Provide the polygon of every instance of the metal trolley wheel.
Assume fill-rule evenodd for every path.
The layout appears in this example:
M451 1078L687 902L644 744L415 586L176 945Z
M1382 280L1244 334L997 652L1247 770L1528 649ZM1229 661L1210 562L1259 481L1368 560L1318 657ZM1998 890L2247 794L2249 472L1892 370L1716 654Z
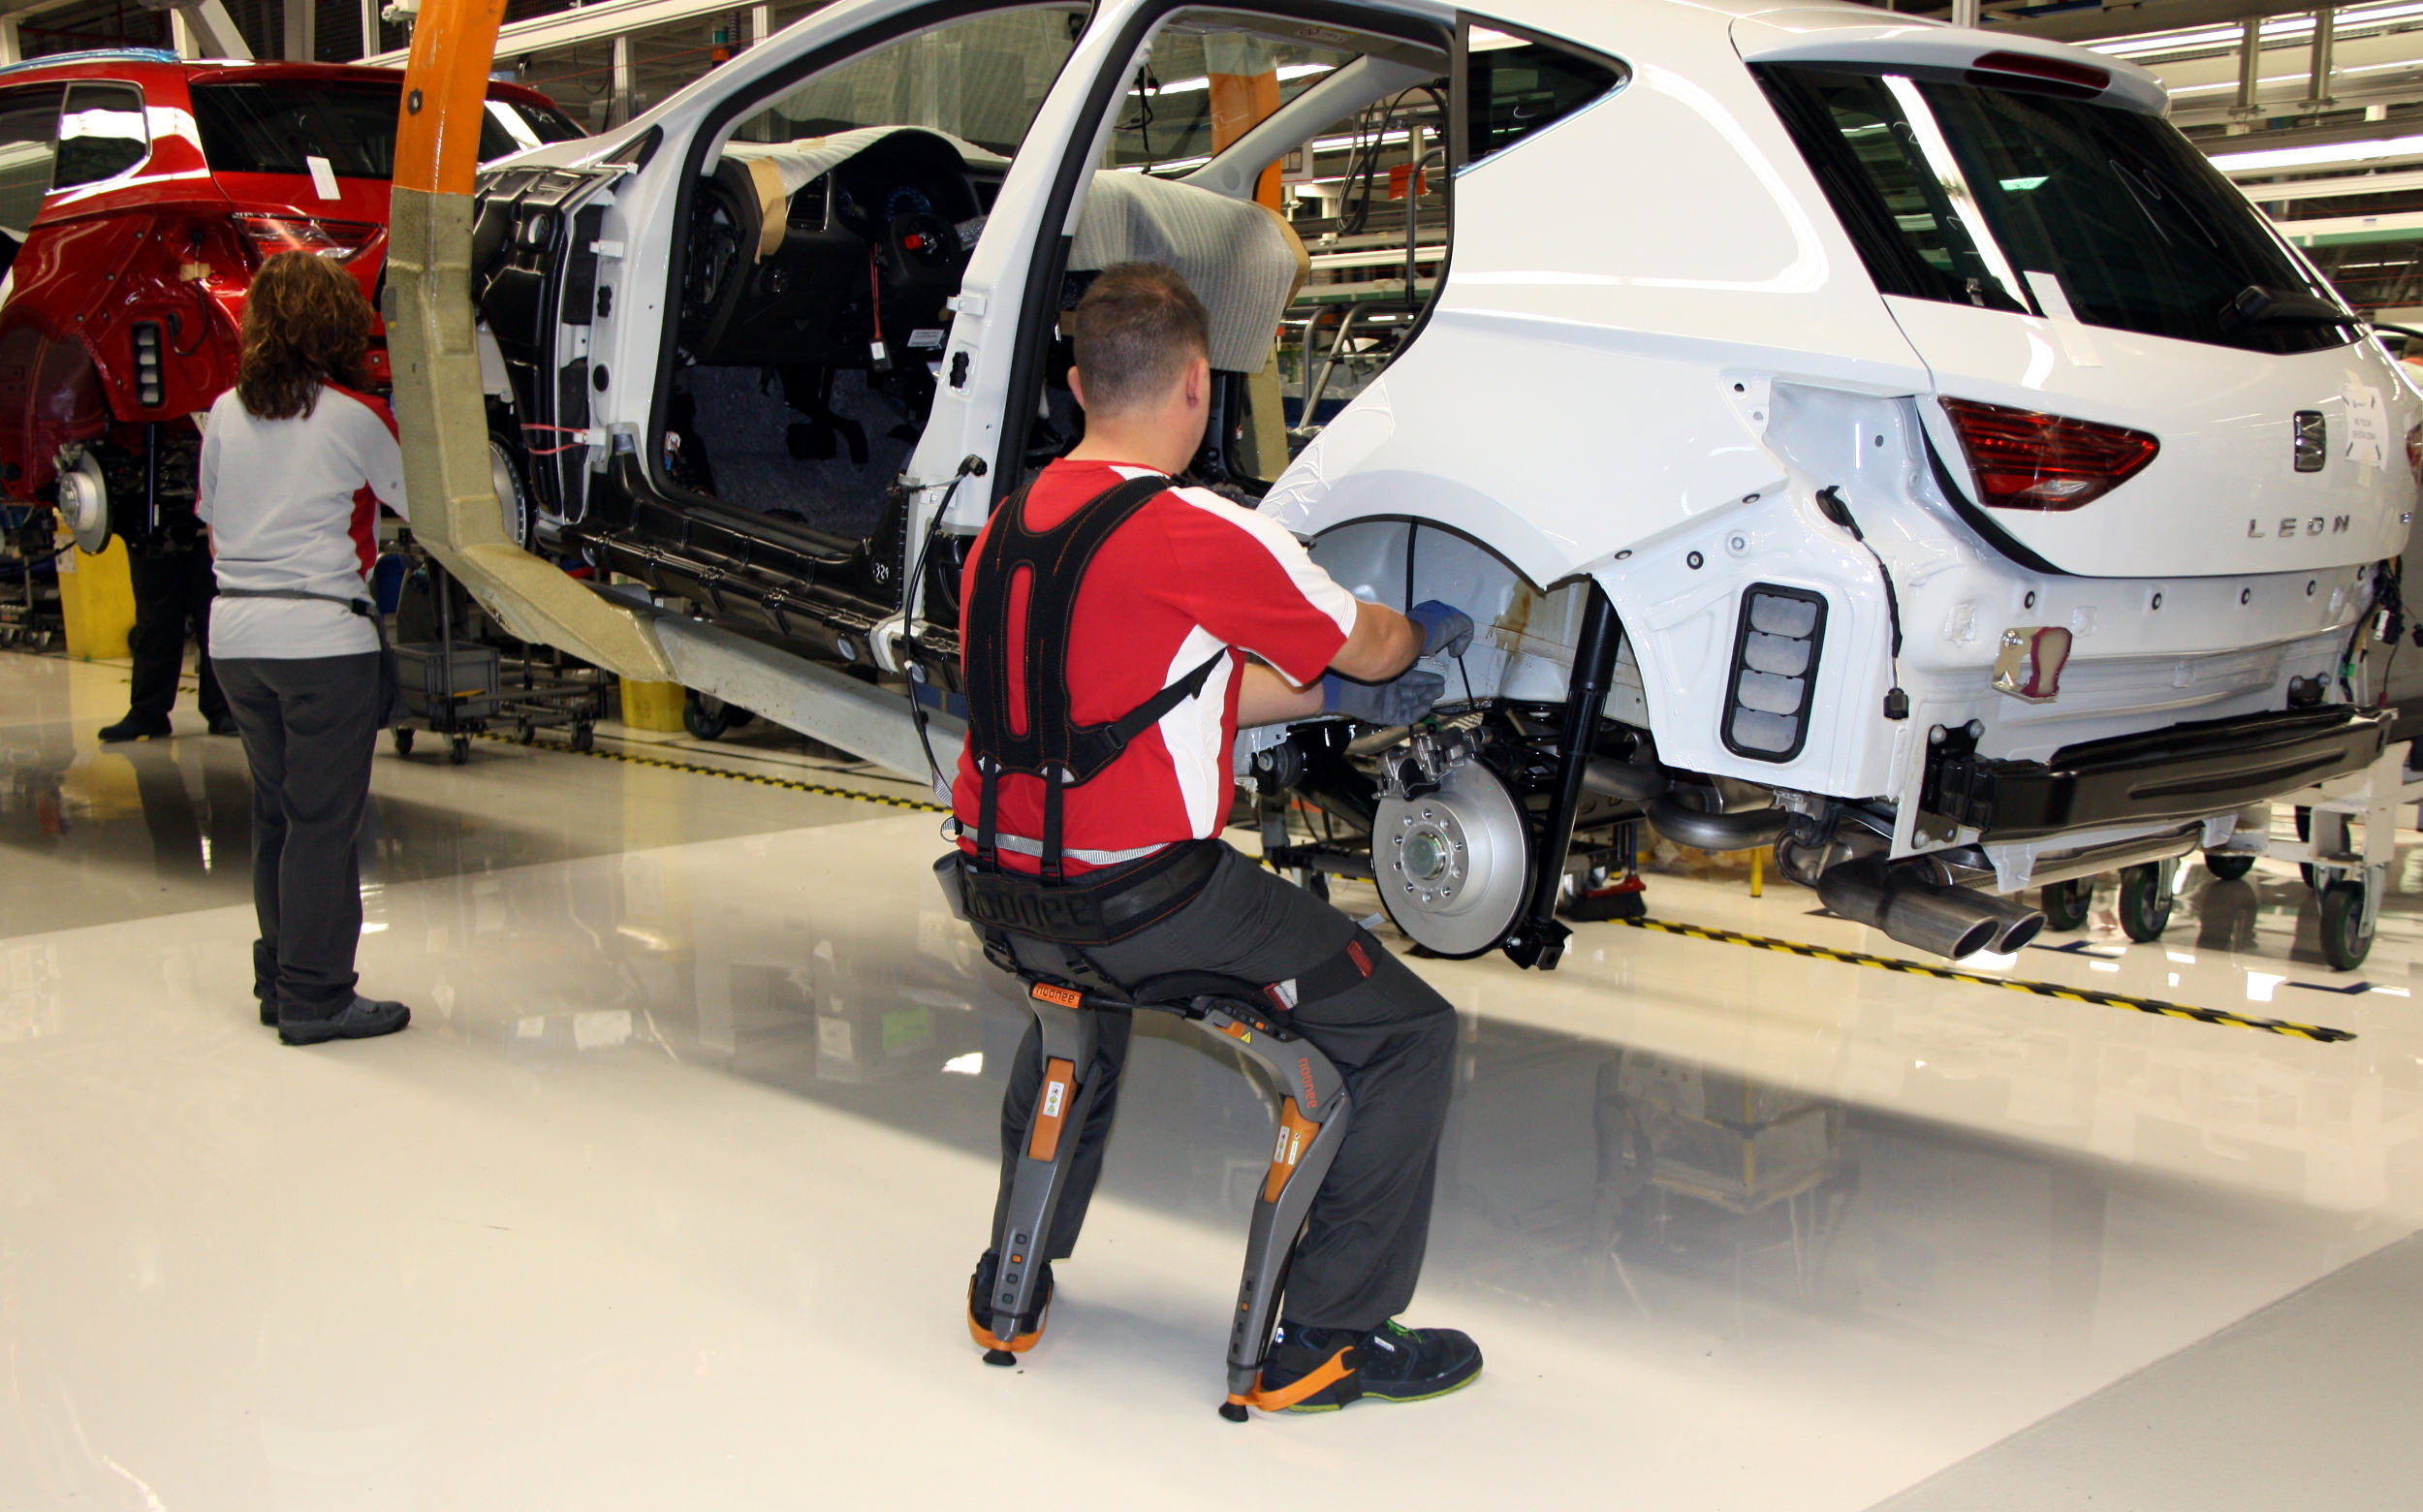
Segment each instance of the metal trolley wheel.
M451 738L447 758L450 764L458 766L467 765L470 753L470 735L457 734Z
M2204 857L2206 866L2217 878L2226 881L2243 880L2252 869L2256 857L2250 853L2207 852Z
M2330 882L2320 890L2319 944L2326 961L2333 970L2344 971L2356 968L2368 957L2376 933L2366 921L2367 894L2365 884L2351 879Z
M2075 931L2085 925L2089 917L2093 892L2093 877L2078 877L2044 885L2040 891L2039 905L2046 918L2046 929L2058 932Z
M398 756L409 757L413 751L415 739L415 731L408 727L397 727L392 731L392 741L393 750Z
M2142 943L2157 940L2169 925L2173 906L2170 863L2152 863L2122 869L2118 913L2124 931L2132 940Z

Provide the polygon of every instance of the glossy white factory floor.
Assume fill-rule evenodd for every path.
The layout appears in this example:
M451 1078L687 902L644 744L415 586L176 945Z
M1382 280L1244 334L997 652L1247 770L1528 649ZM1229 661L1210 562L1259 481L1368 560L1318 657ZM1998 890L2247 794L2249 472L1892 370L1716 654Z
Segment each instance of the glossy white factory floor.
M2108 912L2008 973L2346 1027L2360 1038L2329 1045L1594 924L1553 976L1485 961L1419 963L1465 1015L1430 1264L1409 1321L1467 1328L1489 1354L1482 1381L1443 1402L1228 1425L1216 1417L1224 1328L1270 1115L1232 1062L1168 1026L1146 1024L1103 1193L1041 1345L1016 1372L981 1365L960 1309L991 1200L997 1094L1016 1012L931 888L935 816L680 772L483 742L463 769L381 753L366 871L365 987L415 1004L414 1027L390 1041L289 1051L253 1021L239 751L206 736L96 750L91 732L123 710L123 670L0 654L0 1506L160 1509L964 1507L1009 1495L1089 1508L1220 1507L1310 1496L1385 1507L1608 1505L1658 1510L2168 1506L2150 1457L2203 1381L2202 1508L2413 1505L2415 1268L2342 1270L2423 1227L2423 849L2408 850L2374 958L2349 979L2322 968L2294 869L2267 862L2250 885L2192 878L2167 938L2130 946ZM1652 879L1657 916L1906 956L1776 882L1753 901L1737 872ZM2282 1413L2383 1419L2370 1339L2396 1354L2397 1432L2278 1432ZM2350 1361L2267 1402L2262 1354L2311 1345ZM2327 1503L2279 1494L2262 1477L2305 1453L2348 1470ZM800 776L771 743L728 764ZM2221 1405L2249 1413L2246 1433L2210 1433Z

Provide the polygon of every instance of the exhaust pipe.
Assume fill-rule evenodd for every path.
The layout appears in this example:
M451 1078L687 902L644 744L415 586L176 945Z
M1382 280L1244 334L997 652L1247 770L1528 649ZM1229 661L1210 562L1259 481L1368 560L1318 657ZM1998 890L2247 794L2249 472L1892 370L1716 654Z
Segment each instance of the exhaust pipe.
M1722 813L1690 806L1677 791L1667 791L1650 799L1645 805L1647 819L1658 833L1677 843L1713 851L1750 849L1770 844L1785 833L1792 816L1787 810L1772 807Z
M2007 922L1969 890L1935 883L1913 867L1894 867L1878 856L1842 862L1824 872L1817 881L1820 899L1836 914L1880 929L1898 942L1956 960L1992 945L2006 932L2017 933L2017 922Z
M2014 898L1961 889L1978 905L1992 913L1999 922L1998 931L1990 948L1997 954L2014 954L2024 948L2041 932L2047 922L2042 912Z

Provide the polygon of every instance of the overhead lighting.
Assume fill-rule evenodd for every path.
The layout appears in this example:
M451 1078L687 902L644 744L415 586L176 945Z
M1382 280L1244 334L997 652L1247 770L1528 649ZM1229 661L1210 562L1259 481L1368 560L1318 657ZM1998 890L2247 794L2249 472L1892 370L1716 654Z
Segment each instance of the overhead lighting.
M1315 63L1281 65L1275 71L1276 78L1281 83L1333 71L1337 65ZM1207 76L1157 85L1153 92L1164 95L1178 93L1207 91L1212 81Z
M2183 50L2241 42L2243 34L2239 25L2168 33L2145 34L2085 45L2091 49L2114 56L2128 56ZM2423 2L2338 13L2333 25L2333 37L2423 15ZM2287 41L2312 33L2314 18L2309 14L2265 20L2259 33L2263 39Z
M2409 135L2381 140L2214 154L2210 160L2216 168L2229 173L2259 172L2332 164L2358 164L2397 158L2423 157L2423 135Z

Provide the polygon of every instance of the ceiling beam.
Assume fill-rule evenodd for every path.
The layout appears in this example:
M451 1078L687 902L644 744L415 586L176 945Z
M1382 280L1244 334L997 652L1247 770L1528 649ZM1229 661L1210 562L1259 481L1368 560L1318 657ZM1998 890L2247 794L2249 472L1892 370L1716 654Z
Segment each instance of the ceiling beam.
M2284 0L2130 0L2094 8L2082 8L2010 20L1989 16L1989 29L2068 43L2084 43L2129 35L2228 24L2254 17L2311 14L2315 8L2312 0L2299 4Z

